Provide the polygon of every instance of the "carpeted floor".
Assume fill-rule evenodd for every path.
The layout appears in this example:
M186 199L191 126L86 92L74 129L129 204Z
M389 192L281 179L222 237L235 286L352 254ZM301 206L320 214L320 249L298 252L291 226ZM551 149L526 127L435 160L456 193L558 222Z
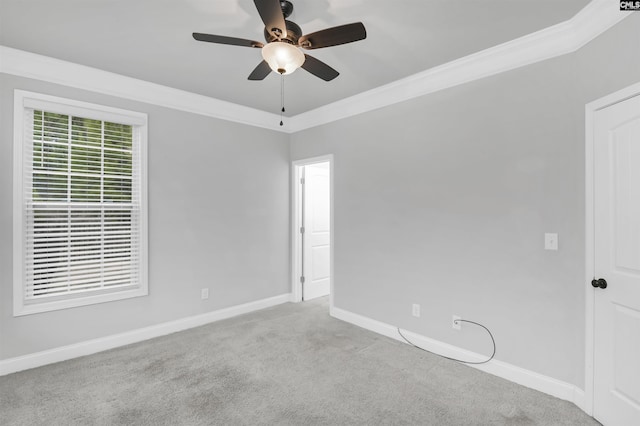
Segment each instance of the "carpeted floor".
M428 425L600 425L572 404L520 386L455 362L449 361L329 317L327 299L297 304L287 304L213 324L90 356L0 377L0 424L5 425Z

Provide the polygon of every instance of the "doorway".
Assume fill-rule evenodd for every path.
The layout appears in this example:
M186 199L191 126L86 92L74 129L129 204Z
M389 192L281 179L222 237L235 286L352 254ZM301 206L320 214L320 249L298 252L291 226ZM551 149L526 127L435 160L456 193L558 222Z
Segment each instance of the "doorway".
M586 381L586 411L605 425L640 424L640 311L640 83L587 105L587 165L587 206L587 285Z
M292 286L293 300L297 302L315 299L320 297L329 296L331 307L333 304L333 155L327 155L293 162L292 179L293 196L292 209L292 273L293 281Z

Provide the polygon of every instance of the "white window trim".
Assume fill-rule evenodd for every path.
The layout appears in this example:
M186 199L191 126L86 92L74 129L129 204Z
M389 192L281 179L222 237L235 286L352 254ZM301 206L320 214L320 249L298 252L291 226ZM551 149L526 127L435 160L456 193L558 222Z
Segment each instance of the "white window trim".
M94 304L148 295L148 224L147 167L147 114L37 93L20 90L14 90L14 142L13 175L14 180L13 223L13 316L20 316ZM140 250L141 272L139 288L102 294L94 294L82 297L75 296L65 299L25 305L24 295L23 266L25 261L23 247L24 218L23 199L23 162L24 114L26 108L43 109L47 111L133 125L139 133L141 156L140 173L141 179L140 234Z

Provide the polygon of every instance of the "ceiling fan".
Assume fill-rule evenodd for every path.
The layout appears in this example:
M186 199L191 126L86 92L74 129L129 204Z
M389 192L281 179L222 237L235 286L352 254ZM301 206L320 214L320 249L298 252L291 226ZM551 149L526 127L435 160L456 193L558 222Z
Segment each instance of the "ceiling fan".
M193 33L194 39L200 41L262 49L263 60L248 77L249 80L263 80L272 70L282 75L290 74L300 67L314 75L326 81L331 81L339 75L337 71L323 62L302 52L300 48L307 50L329 47L358 41L366 38L366 31L364 26L361 22L348 24L321 30L304 36L300 27L292 21L286 20L293 11L293 5L290 1L272 0L253 0L261 18L265 25L264 34L266 44L262 42L232 37L199 33Z

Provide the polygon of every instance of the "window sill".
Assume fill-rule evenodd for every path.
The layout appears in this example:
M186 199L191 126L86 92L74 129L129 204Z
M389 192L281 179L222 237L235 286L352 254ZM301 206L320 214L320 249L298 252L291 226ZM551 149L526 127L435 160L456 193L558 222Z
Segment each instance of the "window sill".
M16 300L14 304L14 309L13 316L16 317L53 311L102 303L144 296L148 295L148 288L138 288L135 289L110 293L53 301L30 303L25 303L21 300Z

